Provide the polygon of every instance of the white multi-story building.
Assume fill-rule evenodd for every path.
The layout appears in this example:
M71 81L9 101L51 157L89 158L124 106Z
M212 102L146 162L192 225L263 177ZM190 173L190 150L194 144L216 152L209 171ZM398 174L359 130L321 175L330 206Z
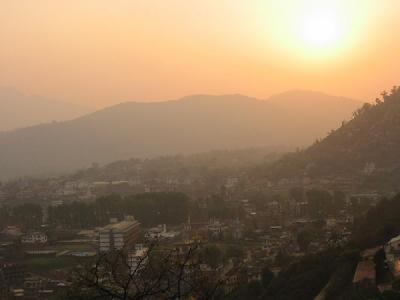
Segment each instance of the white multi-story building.
M135 243L139 240L141 231L140 227L140 223L132 217L126 217L124 221L119 222L110 224L103 228L99 232L99 252L106 252L118 250L129 250L134 248Z
M148 261L148 248L143 246L143 244L136 244L134 250L129 252L127 257L127 261L130 271L131 275L132 275L141 270L145 267Z

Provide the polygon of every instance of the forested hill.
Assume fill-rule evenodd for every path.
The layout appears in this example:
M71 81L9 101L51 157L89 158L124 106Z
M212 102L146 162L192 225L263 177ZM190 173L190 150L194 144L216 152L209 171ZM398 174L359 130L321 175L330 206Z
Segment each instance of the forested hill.
M381 98L376 100L376 104L366 104L354 113L353 119L332 132L325 138L316 142L310 147L300 152L288 154L267 170L268 176L278 178L299 177L303 176L314 177L323 176L358 175L381 180L393 180L399 176L400 170L400 88L396 87L389 93L383 93Z

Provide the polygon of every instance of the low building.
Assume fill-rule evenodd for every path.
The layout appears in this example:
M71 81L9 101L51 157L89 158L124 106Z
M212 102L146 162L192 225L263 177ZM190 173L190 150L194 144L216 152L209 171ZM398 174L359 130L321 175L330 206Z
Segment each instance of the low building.
M26 244L45 244L47 241L48 240L47 235L41 232L33 232L25 235L21 238L21 243Z
M21 229L19 227L15 226L7 226L2 232L4 235L13 237L17 237L22 235Z
M135 244L140 239L141 229L140 223L133 218L130 216L125 218L125 220L117 223L113 223L106 226L99 231L99 252L106 252L120 250L129 250L133 249Z
M148 229L145 235L146 239L151 240L171 239L172 239L179 235L179 232L171 231L167 231L166 223L162 225L159 225L156 227Z

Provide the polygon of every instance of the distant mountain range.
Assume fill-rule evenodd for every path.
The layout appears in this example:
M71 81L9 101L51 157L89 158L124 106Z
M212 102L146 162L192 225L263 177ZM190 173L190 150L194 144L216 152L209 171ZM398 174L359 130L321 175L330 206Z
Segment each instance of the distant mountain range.
M31 126L43 123L48 123L54 121L61 121L70 120L86 114L92 111L90 108L43 98L36 96L28 96L21 93L14 89L8 88L0 88L0 131L7 131Z
M133 157L141 158L180 153L185 154L220 149L235 149L248 147L285 145L286 146L302 146L310 144L317 138L325 136L328 131L339 126L343 120L351 118L353 112L363 104L358 101L345 98L329 96L321 93L305 91L291 91L263 100L237 95L210 96L206 95L189 96L178 100L150 103L127 102L69 121L44 124L10 132L0 133L0 179L26 175L40 175L70 171L88 166L94 161L101 164Z
M354 118L337 129L332 131L327 137L315 143L306 150L286 155L271 167L265 168L268 176L279 178L302 177L319 178L326 176L354 176L366 186L373 188L398 187L400 177L400 88L394 88L390 93L386 94L374 104L366 104L354 113Z

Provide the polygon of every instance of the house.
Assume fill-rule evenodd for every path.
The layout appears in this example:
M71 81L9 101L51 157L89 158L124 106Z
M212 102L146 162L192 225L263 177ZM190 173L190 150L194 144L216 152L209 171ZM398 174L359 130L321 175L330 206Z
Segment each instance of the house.
M46 234L45 234L41 232L34 232L24 235L21 239L21 243L26 244L35 244L37 243L42 244L46 243L48 239Z

